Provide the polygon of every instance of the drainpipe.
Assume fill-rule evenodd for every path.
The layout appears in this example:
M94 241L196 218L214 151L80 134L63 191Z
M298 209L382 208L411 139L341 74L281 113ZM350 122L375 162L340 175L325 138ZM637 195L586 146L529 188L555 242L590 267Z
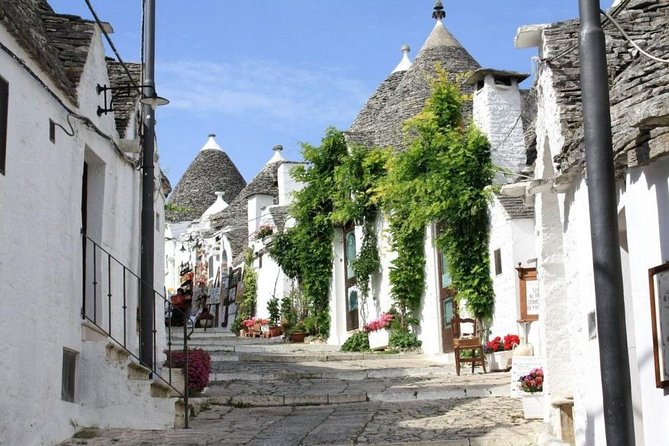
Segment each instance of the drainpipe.
M580 12L580 64L587 175L596 303L597 323L606 439L608 446L626 446L635 444L628 351L622 276L618 234L617 204L613 155L605 37L601 24L599 0L579 0Z
M142 175L141 226L141 283L140 306L140 362L147 367L153 368L154 294L154 228L155 224L154 209L154 189L155 111L151 105L142 104L143 128ZM154 62L155 52L155 0L145 0L144 19L144 31L143 98L155 96Z

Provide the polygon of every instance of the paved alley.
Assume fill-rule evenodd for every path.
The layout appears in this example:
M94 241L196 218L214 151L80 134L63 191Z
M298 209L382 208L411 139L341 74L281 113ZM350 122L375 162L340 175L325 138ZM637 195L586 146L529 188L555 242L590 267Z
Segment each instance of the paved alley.
M453 366L434 358L416 354L341 353L326 345L312 344L286 344L274 339L243 339L212 332L195 334L192 344L211 351L213 362L210 386L200 398L194 400L196 416L191 418L191 430L140 431L120 429L84 430L62 445L286 445L355 445L359 444L408 445L534 445L540 422L523 419L521 402L508 397L509 373L472 373L467 369L457 378Z

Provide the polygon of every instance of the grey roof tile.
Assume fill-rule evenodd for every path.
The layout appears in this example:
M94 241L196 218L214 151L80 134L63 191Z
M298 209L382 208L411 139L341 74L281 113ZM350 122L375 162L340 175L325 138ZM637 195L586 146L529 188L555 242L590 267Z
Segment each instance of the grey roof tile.
M0 0L0 20L10 33L16 38L19 43L32 58L47 74L58 88L68 95L72 100L76 101L74 88L63 65L58 57L59 53L48 36L43 17L55 15L55 13L45 0Z
M666 144L658 144L654 152L650 147L654 132L644 135L644 130L636 127L635 120L643 119L642 114L659 116L669 112L665 105L669 96L667 65L658 63L639 55L612 25L606 25L605 30L609 76L612 81L611 96L611 108L614 154L618 170L645 162L651 158L651 152L660 155L666 151ZM565 142L560 152L554 159L562 172L583 168L585 162L582 120L579 55L578 48L579 21L574 20L554 24L544 30L544 43L548 65L553 72L553 86L556 92L556 100L560 110L560 121ZM634 40L643 42L647 50L660 55L667 54L668 45L669 3L641 0L632 0L617 14L616 19ZM575 47L570 53L564 53L570 47ZM655 130L655 136L661 136L661 131Z
M432 31L411 66L401 77L392 75L383 82L361 111L347 135L347 140L367 145L390 146L401 150L404 146L403 126L406 121L421 112L432 93L431 82L439 65L448 72L453 81L458 81L459 75L481 67L439 21ZM467 103L464 112L465 116L471 116L471 103ZM464 91L473 87L465 86Z
M116 128L121 138L125 138L128 133L128 125L133 115L138 109L138 102L142 92L136 88L129 88L121 90L114 90L112 94L113 99L113 105ZM120 62L108 58L107 63L109 79L112 87L118 87L128 85L130 81ZM141 85L141 63L125 63L136 85Z
M510 219L515 219L534 218L534 206L526 206L524 202L522 197L509 197L498 195L497 194L497 198L504 209L508 215Z
M166 217L169 221L174 222L198 219L216 200L215 192L222 191L224 200L229 203L233 202L240 192L247 185L237 168L225 152L214 149L208 149L200 151L177 184L169 198L168 202L181 209L168 211Z

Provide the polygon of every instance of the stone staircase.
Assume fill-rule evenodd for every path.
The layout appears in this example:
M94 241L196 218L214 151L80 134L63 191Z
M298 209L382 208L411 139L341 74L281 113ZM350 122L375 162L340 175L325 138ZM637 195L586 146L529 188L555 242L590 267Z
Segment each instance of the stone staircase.
M239 338L225 332L196 329L189 341L189 346L206 350L212 355L212 372L210 376L210 385L203 394L200 403L242 407L317 406L371 401L388 402L399 402L504 396L509 394L509 374L479 374L456 376L453 366L445 363L445 359L416 354L360 353L342 353L334 346L319 344L289 344L277 338Z
M150 369L144 366L126 350L110 338L101 330L92 324L84 322L82 329L83 348L80 383L91 383L82 393L82 405L100 412L107 426L137 426L143 428L183 427L185 419L183 401L179 398L170 396L173 390L167 382L154 374ZM104 398L99 398L98 394L104 394ZM102 406L98 401L106 401Z

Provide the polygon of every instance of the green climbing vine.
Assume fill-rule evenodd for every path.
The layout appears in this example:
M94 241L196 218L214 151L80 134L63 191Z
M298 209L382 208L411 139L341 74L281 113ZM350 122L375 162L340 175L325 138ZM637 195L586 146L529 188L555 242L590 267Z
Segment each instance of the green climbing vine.
M361 296L361 303L360 307L363 325L366 321L366 304L370 291L370 283L372 275L380 270L380 262L376 222L379 211L379 206L375 198L376 188L381 180L386 174L386 165L393 151L387 149L367 148L360 146L352 146L340 165L335 170L335 198L332 218L335 223L342 225L352 222L362 227L363 237L360 249L352 263L353 269Z
M306 186L295 194L292 214L298 222L296 226L275 237L270 254L290 277L298 281L323 334L329 331L328 297L332 266L332 241L335 226L353 222L364 230L362 244L353 266L363 300L369 295L371 277L380 267L376 220L382 210L388 222L392 249L398 254L390 268L391 292L404 345L417 341L409 328L418 324L415 314L420 307L425 285L425 227L437 221L443 229L436 240L437 247L446 253L449 270L459 297L477 318L491 317L494 307L494 298L488 264L488 202L495 169L490 159L490 148L485 136L473 126L465 124L461 112L465 97L449 79L446 72L439 69L433 84L433 93L422 112L406 123L405 131L410 140L406 150L399 152L389 149L353 147L348 150L342 133L329 128L319 147L303 144L303 153L307 165L294 170L294 178Z
M244 290L238 301L237 311L231 329L234 333L238 333L242 327L241 323L245 320L254 317L255 315L257 296L257 286L258 274L253 267L253 251L247 249L245 260L244 274L243 278Z
M408 148L389 161L388 174L380 188L385 210L388 214L393 239L392 244L398 255L391 268L390 278L393 296L402 311L412 312L419 307L424 285L424 256L423 251L424 227L433 222L439 222L443 229L436 241L437 247L446 254L449 270L459 297L477 318L491 317L494 309L494 295L489 272L488 247L488 229L489 223L488 206L495 169L490 157L490 148L486 137L472 125L465 125L462 115L462 106L466 98L456 85L450 82L445 71L438 69L437 76L432 83L433 93L422 112L407 122L405 130L412 138Z
M309 315L320 334L327 334L329 330L329 287L331 278L333 258L332 245L334 226L332 219L335 169L347 155L347 149L343 134L330 127L321 142L321 146L302 145L303 156L307 164L293 169L293 177L304 185L303 189L295 193L291 214L297 221L297 225L277 236L269 253L289 276L296 278L309 304Z

